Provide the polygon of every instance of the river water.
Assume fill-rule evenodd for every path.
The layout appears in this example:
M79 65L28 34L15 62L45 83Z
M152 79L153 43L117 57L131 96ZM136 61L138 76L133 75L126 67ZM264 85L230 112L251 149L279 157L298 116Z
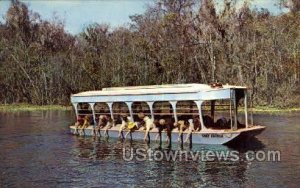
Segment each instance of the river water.
M146 144L142 141L122 142L116 139L97 139L80 137L69 134L68 126L75 120L73 112L55 111L46 111L42 112L0 113L0 187L123 187L155 187L167 187L171 186L178 187L186 186L197 187L300 187L300 113L295 113L271 115L259 114L254 115L255 124L267 125L267 129L255 139L251 139L248 144L242 144L235 146L220 146L194 145L191 150L186 144L182 151L212 150L217 151L238 151L241 157L249 150L260 151L278 150L281 152L280 161L275 162L269 161L249 161L245 160L231 161L204 161L188 159L183 161L152 160L148 158L144 161L133 160L128 162L123 159L123 148L132 148L157 149L157 143ZM180 146L175 143L172 147L172 151L180 150Z

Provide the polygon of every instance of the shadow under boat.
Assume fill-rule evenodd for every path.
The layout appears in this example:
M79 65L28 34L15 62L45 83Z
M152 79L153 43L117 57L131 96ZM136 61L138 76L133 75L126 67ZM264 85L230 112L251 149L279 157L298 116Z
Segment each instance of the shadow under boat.
M262 130L258 130L251 132L243 132L238 136L227 143L225 145L229 147L230 148L240 151L256 150L260 150L264 148L265 148L265 146L261 141L256 138L256 135L260 134L265 129L260 129Z

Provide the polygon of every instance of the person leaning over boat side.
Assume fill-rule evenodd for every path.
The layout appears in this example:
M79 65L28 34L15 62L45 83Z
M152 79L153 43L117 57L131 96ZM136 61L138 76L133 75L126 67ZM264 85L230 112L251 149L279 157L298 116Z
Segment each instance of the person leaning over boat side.
M189 119L188 121L189 125L188 128L188 132L186 138L184 142L187 142L189 138L193 131L194 132L195 131L194 120L193 119Z
M145 127L145 123L144 120L145 114L143 112L139 112L137 115L140 121L138 122L137 123L137 129L140 129Z
M161 139L162 135L162 132L165 127L166 122L165 121L164 119L160 119L159 121L155 120L154 123L156 127L157 129L158 127L158 133L155 138L155 142L158 138L159 136L160 141L160 145L162 141L162 137Z
M127 117L127 125L128 131L125 136L125 140L126 139L128 134L133 132L133 131L137 130L138 126L137 128L137 123L132 121L131 118L132 117Z
M83 135L85 134L84 129L88 128L90 126L89 117L87 114L84 118L84 120L83 124L80 129L81 130L80 135L84 134Z
M121 138L121 136L124 138L122 134L122 131L127 128L128 124L127 125L128 119L127 118L129 117L125 116L122 116L122 122L120 128L119 127L119 132L118 137Z
M178 139L179 142L183 133L187 127L187 126L184 120L180 120L176 123L175 121L174 126L178 127L179 132Z
M162 141L161 136L162 138L162 131L165 130L167 135L166 141L168 142L169 146L170 146L171 137L172 131L174 127L172 121L172 119L171 118L167 118L165 119L161 119L157 122L155 124L158 129L159 133L156 135L155 140L156 141L159 136L160 140L160 145Z
M169 119L165 119L166 123L167 138L166 142L167 141L169 145L170 148L171 146L171 142L172 138L171 140L172 135L172 131L175 127L174 126L174 122L175 120L171 118L167 118Z
M144 141L146 141L147 135L148 137L149 132L154 126L154 124L153 119L152 119L147 116L145 116L143 120L144 120L146 129L144 137Z
M105 136L110 136L108 134L108 130L114 126L114 122L112 118L109 116L107 116L107 122L105 128L104 126Z
M95 130L95 135L98 133L100 137L100 130L105 127L108 121L107 116L103 115L100 115L99 118L98 123Z
M74 134L78 134L78 129L82 127L83 123L83 120L79 115L76 121L74 126L75 126Z

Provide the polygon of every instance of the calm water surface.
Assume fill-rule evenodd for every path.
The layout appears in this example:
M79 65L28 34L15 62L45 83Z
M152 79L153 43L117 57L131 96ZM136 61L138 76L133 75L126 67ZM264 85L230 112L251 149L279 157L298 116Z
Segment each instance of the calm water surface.
M161 187L171 186L178 187L184 186L201 187L299 187L300 183L300 114L296 113L276 115L254 115L255 123L268 126L266 130L255 139L251 140L249 144L232 147L222 146L207 146L201 145L193 146L192 150L238 150L242 153L251 150L281 150L281 162L248 162L244 161L234 162L230 161L218 162L204 162L188 160L183 162L153 161L124 161L122 157L122 151L125 146L155 149L158 145L154 143L149 145L142 142L124 143L118 140L108 139L110 140L77 137L69 134L68 126L74 119L73 112L47 111L41 112L0 113L0 187L119 187L145 186L150 187L156 186ZM178 145L173 143L173 150L179 149ZM184 148L189 151L188 146Z

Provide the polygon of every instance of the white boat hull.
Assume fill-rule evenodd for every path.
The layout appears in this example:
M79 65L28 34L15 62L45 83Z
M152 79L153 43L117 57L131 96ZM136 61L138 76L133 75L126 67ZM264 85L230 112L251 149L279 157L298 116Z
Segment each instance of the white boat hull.
M182 138L183 141L187 140L191 140L193 144L212 144L221 145L237 139L239 137L248 137L255 136L261 132L266 128L263 126L251 126L253 127L240 129L234 131L228 130L218 130L208 129L201 131L197 132L193 132L190 139L187 139L188 133L184 131ZM76 130L74 126L70 126L71 134L78 134L86 136L95 136L94 130L92 126L89 127L83 130ZM131 135L131 137L129 133L126 139L130 140L132 137L132 140L144 140L145 130L135 130ZM113 127L112 129L108 130L108 137L115 138L119 138L119 132L117 127ZM177 142L182 140L178 138L179 136L179 132L173 129L171 138L173 142ZM155 138L157 138L158 132L156 129L149 131L150 141L155 141ZM162 141L167 141L167 134L164 130L162 133ZM106 136L104 130L101 130L99 136L98 132L96 136L102 137ZM124 137L127 132L126 130L122 133Z

